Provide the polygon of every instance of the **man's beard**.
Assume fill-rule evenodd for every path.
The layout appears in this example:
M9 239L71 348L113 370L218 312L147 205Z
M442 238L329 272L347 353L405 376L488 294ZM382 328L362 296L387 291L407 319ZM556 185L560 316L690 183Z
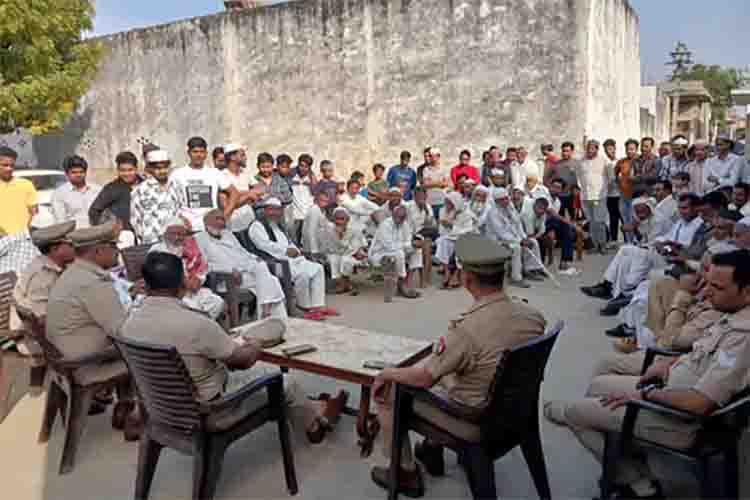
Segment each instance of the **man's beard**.
M222 233L222 229L217 227L211 226L206 226L205 228L207 233L211 236L216 238L220 238Z
M168 242L166 242L166 252L179 258L182 258L184 251L184 246L181 244L175 245L171 244Z
M481 211L485 208L486 204L486 201L476 201L476 200L472 202L471 207L473 211L477 212Z

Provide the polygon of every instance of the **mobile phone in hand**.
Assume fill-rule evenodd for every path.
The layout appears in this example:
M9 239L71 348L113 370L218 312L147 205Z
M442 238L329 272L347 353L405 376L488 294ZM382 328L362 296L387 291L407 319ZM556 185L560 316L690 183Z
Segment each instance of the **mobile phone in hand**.
M282 348L282 352L285 356L289 357L293 357L317 351L317 349L315 346L308 344L303 344L301 345Z
M363 363L363 367L367 369L378 370L383 370L387 365L384 361L376 360L368 360Z

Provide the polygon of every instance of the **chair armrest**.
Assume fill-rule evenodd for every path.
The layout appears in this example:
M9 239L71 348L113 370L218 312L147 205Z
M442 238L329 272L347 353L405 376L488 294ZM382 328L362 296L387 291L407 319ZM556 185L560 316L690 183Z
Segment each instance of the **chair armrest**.
M742 392L746 395L734 401L728 405L717 410L710 415L709 419L720 418L738 410L742 410L741 413L745 416L750 416L750 397L747 390Z
M641 409L653 412L661 415L678 419L688 423L692 422L697 423L703 423L709 419L709 417L673 407L662 403L658 403L650 401L640 401L628 401L627 406L627 413L634 412L634 416Z
M205 285L213 291L214 293L219 294L218 289L219 285L223 283L226 285L227 290L221 293L221 295L227 294L235 288L234 277L232 273L215 271L207 273Z
M267 388L275 384L283 385L283 374L280 372L261 377L239 389L217 400L201 403L200 408L201 413L206 414L226 409L231 407L253 395L259 391Z
M646 352L643 365L641 371L641 375L645 374L646 371L651 365L657 356L670 357L678 357L686 353L680 351L669 349L657 347L651 347L646 350Z
M84 366L88 365L104 363L117 361L120 359L111 352L105 352L103 353L97 353L84 356L74 359L61 359L61 358L49 360L50 364L59 369L67 371L73 371Z
M399 384L399 397L406 395L410 397L414 400L418 400L438 408L452 416L459 419L478 424L483 414L483 409L470 407L449 399L426 389L416 387L403 384Z

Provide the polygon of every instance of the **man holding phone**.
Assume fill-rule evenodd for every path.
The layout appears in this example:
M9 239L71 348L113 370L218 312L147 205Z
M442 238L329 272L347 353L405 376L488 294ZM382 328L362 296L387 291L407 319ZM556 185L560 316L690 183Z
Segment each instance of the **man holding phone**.
M374 381L373 393L378 404L378 413L383 432L384 455L389 458L393 423L393 391L384 390L394 382L430 389L442 397L471 408L482 409L492 382L498 361L504 352L544 334L546 322L542 314L524 303L513 300L504 292L505 263L512 257L510 251L490 240L470 233L459 238L456 243L456 255L463 265L462 282L475 301L472 307L452 322L447 334L435 343L433 354L422 363L407 368L385 368ZM425 440L413 452L407 436L402 451L399 491L414 498L424 495L424 481L414 458L422 462L432 476L444 475L443 447ZM451 416L436 406L416 401L413 410L420 416L451 433L471 441L478 441L481 435L477 425ZM374 467L371 472L373 481L387 490L389 484L388 467ZM509 325L498 330L497 325Z

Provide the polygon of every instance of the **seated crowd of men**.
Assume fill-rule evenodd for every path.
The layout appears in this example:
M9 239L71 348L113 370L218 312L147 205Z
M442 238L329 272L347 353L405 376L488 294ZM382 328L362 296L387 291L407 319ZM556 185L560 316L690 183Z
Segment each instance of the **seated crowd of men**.
M332 162L320 162L320 179L314 173L312 156L303 153L294 169L289 155L258 154L257 175L250 175L243 146L230 144L213 151L214 166L206 166L207 142L198 136L188 141L189 165L172 169L169 153L149 144L144 149L145 168L141 177L136 156L128 151L116 156L118 178L100 189L86 182L87 164L78 156L63 163L69 182L52 196L56 225L28 231L37 201L31 185L12 176L16 152L0 147L0 190L5 194L0 224L5 233L0 254L20 276L14 295L16 302L45 321L48 340L72 361L98 355L99 362L80 368L75 376L88 382L128 373L109 340L113 335L177 346L203 399L214 399L264 374L256 364L260 348L256 342L235 343L215 321L224 311L224 299L205 286L208 272L230 273L238 286L257 297L256 319L284 320L288 314L283 286L266 264L266 256L289 264L297 304L307 319L320 320L339 312L326 306L326 266L338 293L358 293L353 278L358 269L378 266L392 270L399 295L416 299L415 275L422 270L424 242L433 240L445 288L465 287L476 303L455 321L427 361L414 367L383 369L374 386L387 452L392 421L392 401L380 387L393 381L437 390L463 405L482 407L501 352L543 334L547 322L537 310L509 298L503 289L507 264L511 286L529 287L527 280L545 280L542 251L552 239L561 245L560 272L571 270L574 243L585 219L593 248L604 253L622 230L625 240L598 285L582 289L588 295L609 300L603 315L621 314L622 325L606 333L617 337L618 354L602 359L583 401L545 403L546 418L571 428L590 451L601 458L604 431L619 430L628 398L651 399L703 414L725 404L745 387L750 366L748 308L750 301L750 223L745 166L721 145L715 158L697 160L706 145L695 145L691 161L683 137L673 139L672 153L656 159L653 140L627 141L625 159L616 160L614 141L606 140L602 157L597 141L588 141L584 159L574 159L572 143L563 143L561 159L543 145L544 166L530 160L526 148L510 148L504 161L497 147L486 152L482 169L471 166L471 152L461 151L457 166L444 170L438 148L424 150L425 163L415 170L406 151L388 172L380 163L373 168L374 180L366 184L358 171L345 183L336 181ZM323 401L309 401L291 378L285 384L292 422L304 428L311 443L321 442L337 421L349 395L344 390ZM618 484L626 497L651 497L661 490L638 456L618 469ZM136 440L142 423L130 389L122 387L112 424ZM678 447L691 445L696 430L669 420L635 431ZM135 244L151 245L139 283L128 283L118 249ZM436 407L414 407L417 414L470 440L479 439L479 427L448 417ZM407 444L402 452L401 491L414 497L425 493L422 475ZM693 351L674 360L657 364L640 380L638 376L645 348L656 345ZM423 441L413 453L435 476L442 473L442 447ZM661 378L666 387L635 390L641 380ZM387 469L375 467L371 475L377 484L388 487ZM512 325L498 336L497 324ZM30 343L19 346L31 352L39 348Z

